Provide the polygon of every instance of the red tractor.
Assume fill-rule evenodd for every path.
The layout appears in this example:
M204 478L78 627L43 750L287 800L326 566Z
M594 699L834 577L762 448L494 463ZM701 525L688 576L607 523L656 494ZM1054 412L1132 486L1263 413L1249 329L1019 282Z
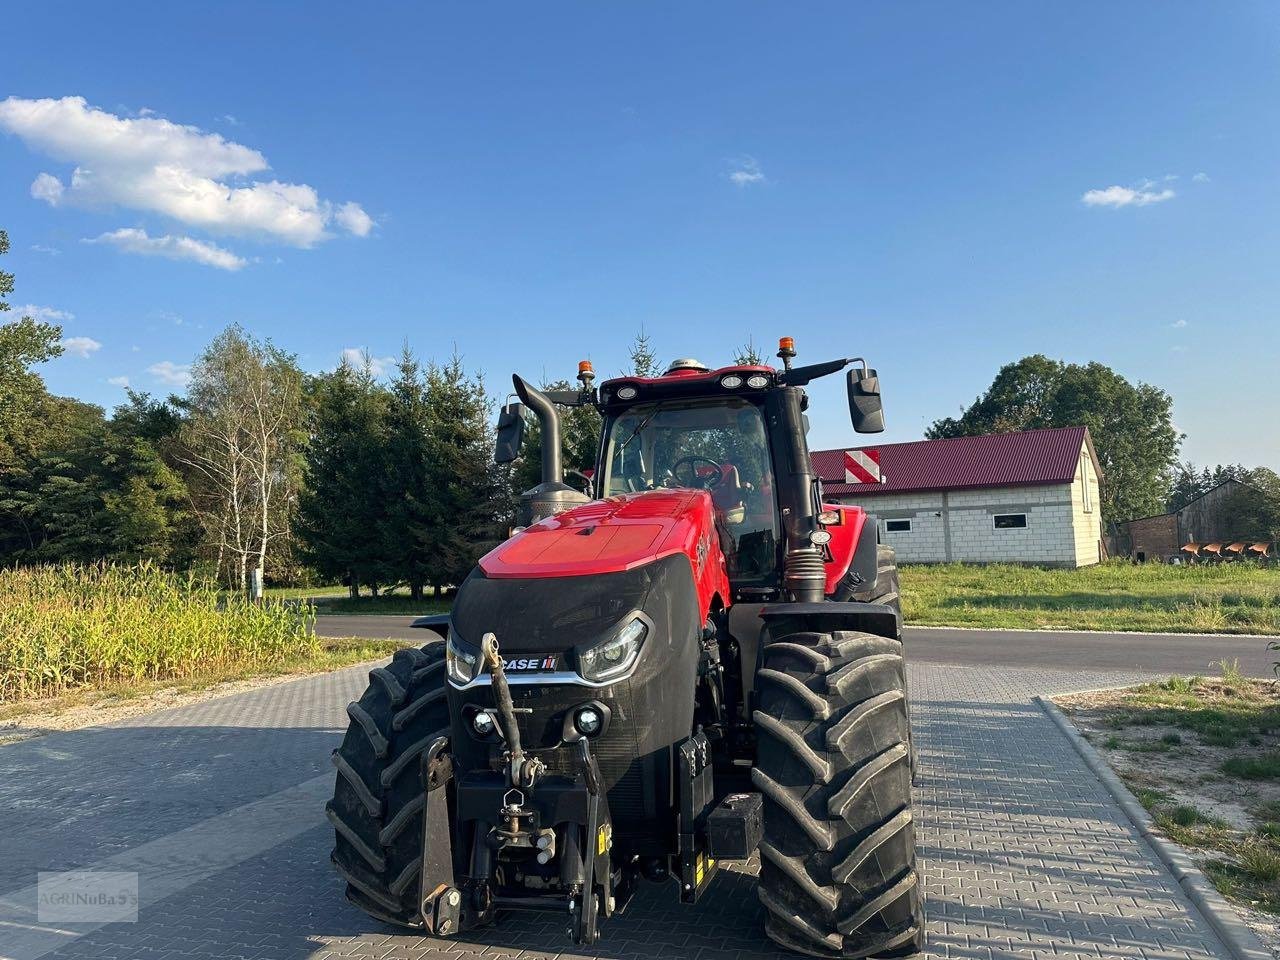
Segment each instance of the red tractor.
M898 957L923 949L923 917L912 820L912 752L896 569L891 549L877 545L876 524L858 507L825 504L807 449L806 384L847 367L851 420L860 433L884 429L878 378L860 359L795 366L792 341L781 340L782 370L760 364L711 369L679 360L660 378L612 378L595 389L589 364L580 369L581 390L543 392L514 377L519 402L505 406L499 423L497 461L518 457L527 410L541 423L542 483L521 495L522 528L486 555L460 587L451 614L418 621L443 636L372 671L367 692L348 707L351 725L335 757L337 790L326 810L336 830L335 864L353 903L378 919L444 937L489 922L508 909L550 911L565 916L575 943L596 943L602 920L625 910L640 881L673 883L683 903L697 903L721 862L760 856L759 897L767 911L766 934L788 948L819 957ZM558 406L593 405L604 417L594 499L563 483Z

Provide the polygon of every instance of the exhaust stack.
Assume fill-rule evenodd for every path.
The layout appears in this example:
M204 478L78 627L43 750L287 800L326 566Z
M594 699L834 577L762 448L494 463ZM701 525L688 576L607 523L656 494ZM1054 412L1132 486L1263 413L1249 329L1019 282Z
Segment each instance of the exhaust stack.
M559 413L553 401L518 375L513 375L513 384L518 397L538 418L541 435L541 483L520 495L518 523L523 527L582 503L589 502L587 496L564 483Z

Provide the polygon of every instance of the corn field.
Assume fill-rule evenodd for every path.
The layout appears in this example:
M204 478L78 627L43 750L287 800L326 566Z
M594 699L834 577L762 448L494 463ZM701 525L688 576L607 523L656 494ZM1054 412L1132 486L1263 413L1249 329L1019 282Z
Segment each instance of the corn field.
M186 679L232 667L275 665L317 652L311 608L271 600L258 605L222 594L215 583L188 575L171 574L150 565L127 566L105 564L44 566L0 570L0 703L53 695L81 687L97 687L149 680Z

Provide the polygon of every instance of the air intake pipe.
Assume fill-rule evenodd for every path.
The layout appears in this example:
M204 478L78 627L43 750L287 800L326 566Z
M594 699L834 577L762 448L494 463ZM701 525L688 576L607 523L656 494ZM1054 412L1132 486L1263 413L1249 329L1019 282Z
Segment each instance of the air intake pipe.
M534 412L539 421L541 437L541 482L536 486L523 492L520 497L518 522L523 527L589 501L587 496L564 483L559 413L553 401L545 394L528 383L518 375L513 375L514 389L521 402Z

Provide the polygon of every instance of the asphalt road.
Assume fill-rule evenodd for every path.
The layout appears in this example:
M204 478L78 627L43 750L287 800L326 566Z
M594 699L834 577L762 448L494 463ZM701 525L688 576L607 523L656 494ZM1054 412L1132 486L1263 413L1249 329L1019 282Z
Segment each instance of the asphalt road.
M906 628L908 659L914 662L974 666L1064 669L1086 671L1134 670L1174 674L1213 674L1221 660L1239 660L1241 670L1250 676L1273 677L1273 665L1280 653L1267 651L1267 638L1226 635L1195 635L918 628ZM413 617L374 615L356 616L326 615L317 618L317 632L323 636L426 640L426 631L410 628Z

